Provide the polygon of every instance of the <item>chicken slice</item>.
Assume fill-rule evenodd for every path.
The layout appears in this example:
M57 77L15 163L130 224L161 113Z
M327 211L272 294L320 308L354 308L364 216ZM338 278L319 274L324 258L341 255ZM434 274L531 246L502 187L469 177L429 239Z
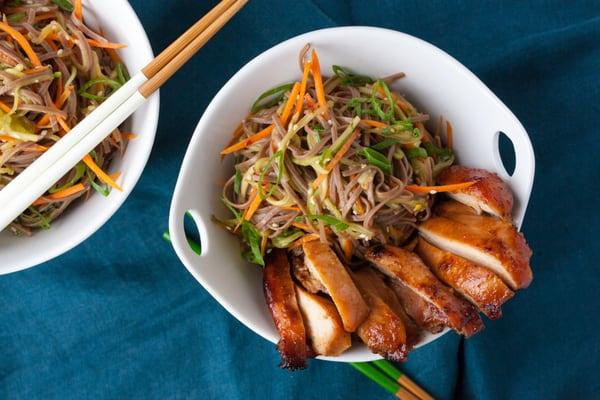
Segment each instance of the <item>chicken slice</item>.
M277 346L282 358L280 367L293 370L306 368L307 349L305 328L296 298L295 286L291 277L289 264L285 250L276 249L268 256L263 275L263 286L265 298L280 338Z
M527 287L533 279L529 261L532 253L524 238L513 225L507 222L493 217L461 214L444 214L444 216L433 217L419 225L419 234L435 246L481 265L489 269L505 281L512 290L516 290Z
M469 206L454 200L447 200L435 205L433 212L438 215L457 214L480 215L477 210Z
M406 331L402 319L396 315L392 308L383 300L375 288L370 284L369 279L365 274L360 271L351 275L370 308L370 312L367 318L358 328L356 332L361 339L369 348L372 352L380 355L387 359L399 362L404 361L408 353L407 338Z
M407 250L391 246L380 245L369 248L365 253L367 260L371 262L382 272L389 277L398 281L407 287L437 309L438 314L434 316L445 321L446 325L467 337L483 329L483 324L474 306L453 294L451 289L442 284L432 273L417 255Z
M317 279L326 289L333 301L342 319L345 330L349 332L354 332L358 327L367 317L369 313L369 309L346 269L341 263L336 255L327 244L315 240L303 244L303 248L305 256L305 264L311 275Z
M429 244L425 239L419 238L417 252L438 278L461 294L483 312L489 319L497 319L501 317L501 305L511 298L514 294L499 277L489 270L463 258Z
M408 315L404 309L398 297L393 289L385 283L384 276L372 268L364 268L353 274L353 278L358 279L361 287L369 291L377 294L392 310L401 320L404 326L406 333L407 352L411 350L415 345L419 343L422 337L422 331Z
M447 319L442 311L431 303L427 301L405 285L397 281L392 280L390 284L406 312L418 326L432 333L438 333L442 331L447 324Z
M342 322L334 304L330 301L320 296L310 293L296 285L296 293L299 307L305 322L308 337L312 348L316 354L328 356L336 356L342 353L351 346L351 335L344 330Z
M311 293L316 293L320 292L328 294L327 290L323 284L311 274L306 265L304 261L304 255L301 248L299 251L295 251L290 255L292 271L293 275L299 283L300 282L304 289Z
M506 220L510 220L514 201L512 192L506 183L496 174L486 170L480 169L469 168L462 166L454 165L443 171L437 178L438 184L443 185L453 184L471 181L477 181L477 183L465 189L449 193L448 195L458 201L474 208L479 212L483 211Z

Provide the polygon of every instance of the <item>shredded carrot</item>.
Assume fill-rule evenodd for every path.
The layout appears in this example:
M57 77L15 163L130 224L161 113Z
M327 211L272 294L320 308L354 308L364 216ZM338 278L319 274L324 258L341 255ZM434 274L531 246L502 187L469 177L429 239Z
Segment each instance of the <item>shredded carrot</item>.
M220 155L226 155L236 151L240 150L249 146L256 142L269 136L275 127L273 124L259 132L239 142L229 146L222 151ZM296 81L289 96L281 116L281 120L284 126L287 124L289 118L301 85Z
M57 109L62 109L61 108L66 101L70 95L72 91L72 86L70 85L66 89L62 90L63 89L57 90L57 98L54 104ZM46 125L50 122L50 118L49 114L45 114L36 124L38 129ZM58 117L58 121L66 132L70 131L64 127L68 127L65 121L62 118ZM63 85L59 85L59 89L60 87Z
M293 226L305 231L309 232L313 230L306 224L299 222L293 222L292 225Z
M377 128L383 128L388 126L388 125L382 122L368 119L362 119L361 122L367 125Z
M35 206L42 205L50 202L55 200L59 200L73 195L85 190L85 187L81 182L70 187L50 195L42 197L36 200L33 204Z
M301 83L300 90L298 98L298 102L296 103L296 107L295 114L299 116L302 111L303 104L308 80L308 76L311 68L311 61L304 61L303 77Z
M98 178L102 182L120 191L124 190L107 174L97 165L88 153L82 160Z
M74 0L74 11L73 11L76 18L82 21L83 19L83 13L82 0Z
M35 53L26 37L21 34L20 32L6 23L0 21L0 29L8 34L17 41L22 48L25 52L33 65L41 67L42 65L36 53Z
M446 129L447 135L447 145L449 149L452 149L453 147L453 128L450 122L448 121L446 121L447 131Z
M300 88L300 83L296 82L293 87L288 98L281 116L281 120L284 127L286 127L293 107L297 99Z
M298 207L294 206L277 206L280 208L284 210L291 211L300 211L300 209Z
M307 102L307 106L311 109L314 109L316 104L315 103L315 102L311 95L307 93L305 96L306 102Z
M452 192L460 190L465 189L477 183L479 181L472 181L466 182L461 183L438 186L428 186L408 185L404 188L414 193L431 193L431 194L443 192Z
M319 234L313 233L309 234L307 234L293 242L290 246L290 248L295 248L300 246L307 242L317 240L320 238Z
M93 47L99 48L110 49L121 49L127 47L127 45L119 43L103 42L92 39L87 39L88 44Z
M356 139L360 133L360 129L356 129L352 135L344 144L336 154L333 159L329 162L325 168L326 172L320 175L314 180L312 185L313 189L317 189L319 186L327 176L340 161L344 155L350 148L352 144Z
M116 63L122 63L122 59L119 55L116 49L111 49L109 48L105 50L108 52L108 53L112 61Z
M66 122L62 117L57 117L57 121L61 127L62 127L64 131L68 133L71 129Z
M6 135L0 135L0 139L1 141L13 143L18 142L18 140L10 136Z
M256 189L252 190L255 194L255 195L252 201L249 206L246 210L243 217L244 220L250 220L260 205L262 201L261 197Z
M313 77L315 81L315 89L317 96L318 103L320 107L326 107L327 105L322 77L320 67L320 63L316 51L313 49L311 53L311 70ZM324 114L325 118L328 118L328 113L327 110Z
M134 133L128 132L124 133L122 133L122 135L125 139L129 140L133 140L137 138L139 135Z
M348 239L342 238L341 241L342 248L344 252L344 255L347 261L351 260L353 249L353 245L352 241Z
M0 102L0 109L6 113L8 113L12 111L12 108L10 107L5 103L1 101Z
M274 128L274 125L271 125L259 132L237 143L228 147L221 152L221 155L225 155L245 148L260 140L264 139L270 135Z
M359 215L363 215L365 212L365 210L360 199L358 199L355 203L356 210Z

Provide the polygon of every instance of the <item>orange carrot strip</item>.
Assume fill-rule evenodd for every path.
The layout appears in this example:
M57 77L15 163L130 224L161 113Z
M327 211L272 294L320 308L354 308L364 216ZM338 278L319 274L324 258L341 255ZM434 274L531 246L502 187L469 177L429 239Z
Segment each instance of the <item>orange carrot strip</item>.
M320 63L316 51L313 49L311 53L311 70L313 77L315 81L315 89L317 96L318 103L320 107L326 107L327 105L322 77L320 67ZM325 118L328 118L328 113L327 110L324 114Z
M449 149L452 149L453 147L453 128L450 122L448 121L446 121L447 129L447 145Z
M220 155L225 155L240 150L249 146L256 142L269 136L273 130L275 126L270 124L268 127L253 135L235 144L229 146L222 151ZM299 90L300 85L296 81L289 96L281 116L281 120L284 126L287 124L289 118Z
M388 126L388 125L382 122L368 119L362 119L361 122L367 125L377 128L383 128Z
M139 135L134 133L128 132L126 133L122 133L122 135L125 139L129 140L133 140L137 138Z
M38 66L40 67L43 65L37 55L32 48L28 40L18 31L6 23L0 21L0 29L8 34L16 40L25 52L34 66Z
M85 187L81 182L63 190L47 196L42 197L36 200L33 204L35 206L41 205L55 200L59 200L73 195L85 190Z
M124 190L107 174L97 165L88 153L82 160L99 179L99 180L108 185L120 191Z
M264 139L270 135L274 128L274 125L269 125L268 127L253 135L235 144L228 147L221 152L221 155L225 155L245 148L260 140Z
M82 0L75 0L74 3L74 11L73 11L76 18L80 19L81 21L83 17L83 13Z
M329 162L325 168L326 172L320 175L313 181L312 185L313 189L317 189L319 186L331 171L340 161L344 155L350 148L352 144L356 139L360 133L360 129L356 129L352 135L344 144L336 154L334 158Z
M50 12L46 12L44 13L40 13L36 14L34 21L37 22L48 19L50 19L54 18L55 14L55 13Z
M10 107L5 103L1 101L0 102L0 109L6 113L8 113L13 109Z
M87 39L88 44L93 47L99 48L110 49L121 49L127 47L127 45L125 44L119 43L103 42L92 39Z
M305 96L308 79L309 74L311 66L311 61L304 61L303 77L301 83L299 96L298 97L298 102L296 103L296 107L295 114L298 115L302 112L303 102Z
M471 181L469 182L465 182L461 183L438 186L426 186L412 185L408 185L404 188L414 193L429 193L433 194L443 192L452 192L468 188L479 181Z
M300 83L296 82L293 87L288 98L283 111L281 115L281 121L284 127L286 126L288 121L291 114L292 109L297 99L300 88Z
M17 139L7 135L0 135L0 140L6 142L15 143L19 141Z
M309 232L313 230L306 224L299 222L293 222L292 225L293 226L305 231Z
M71 129L66 122L62 117L57 117L57 120L59 124L63 129L64 131L68 133Z
M363 215L365 212L364 206L363 206L361 201L360 198L355 202L355 204L356 210L359 215Z
M311 95L307 93L305 96L306 101L308 106L310 109L314 109L315 107L315 103Z
M262 201L262 199L257 190L256 189L254 190L255 196L252 201L248 208L245 212L243 218L245 220L250 220L260 205Z

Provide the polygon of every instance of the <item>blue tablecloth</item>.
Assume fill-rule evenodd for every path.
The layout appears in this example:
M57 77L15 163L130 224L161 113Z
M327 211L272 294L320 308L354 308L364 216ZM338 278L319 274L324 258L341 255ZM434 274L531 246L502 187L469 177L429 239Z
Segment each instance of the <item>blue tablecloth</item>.
M0 398L31 399L97 398L316 399L385 398L385 392L344 364L313 361L305 372L289 373L277 369L278 355L273 345L256 336L224 311L187 272L160 235L167 225L169 205L182 157L194 127L209 101L226 80L251 58L284 39L313 29L342 25L374 25L400 30L422 38L446 50L473 71L514 111L529 132L537 155L537 178L523 230L534 252L534 284L504 307L504 319L487 323L486 331L465 342L452 333L412 354L402 368L438 398L517 399L589 399L600 396L599 274L599 219L600 151L598 131L600 124L600 8L597 1L478 2L414 1L254 0L163 89L161 116L156 145L144 175L125 205L103 228L78 248L42 266L0 278ZM158 52L212 5L215 1L181 1L131 0Z

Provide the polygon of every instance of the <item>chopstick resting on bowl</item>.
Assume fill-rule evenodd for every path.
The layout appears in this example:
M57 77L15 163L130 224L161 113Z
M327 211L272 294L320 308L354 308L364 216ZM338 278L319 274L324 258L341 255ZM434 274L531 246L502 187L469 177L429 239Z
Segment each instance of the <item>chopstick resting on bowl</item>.
M383 388L394 395L401 400L434 400L434 398L390 362L384 359L375 361L362 363L349 363L353 367ZM186 236L188 244L194 253L201 255L201 244ZM162 236L166 242L171 243L170 231L165 231Z
M202 47L246 4L248 0L223 0L168 47L164 51L98 107L0 191L0 232L5 228L48 189L89 153L134 112Z

